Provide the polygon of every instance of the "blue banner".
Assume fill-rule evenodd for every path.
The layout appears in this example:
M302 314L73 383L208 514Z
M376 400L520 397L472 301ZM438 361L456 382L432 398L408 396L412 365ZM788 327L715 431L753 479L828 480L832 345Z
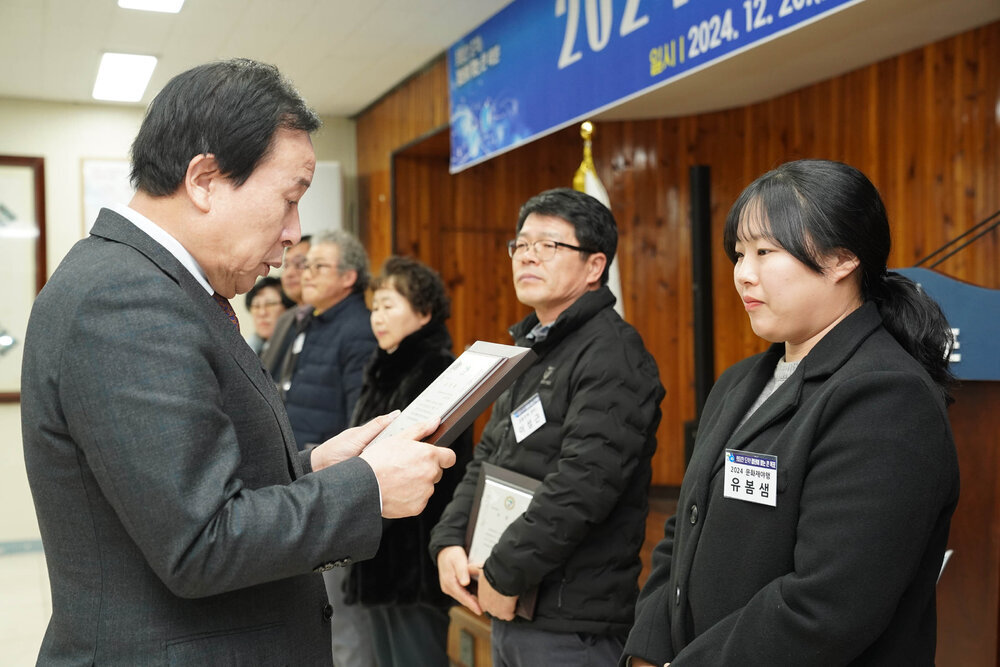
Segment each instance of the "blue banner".
M950 358L950 370L960 380L1000 380L1000 290L991 289L959 281L934 271L921 268L900 269L891 269L919 284L923 290L939 304L952 329L954 344Z
M622 100L663 85L680 76L863 0L516 0L450 48L448 55L451 131L451 169L453 173L591 115Z

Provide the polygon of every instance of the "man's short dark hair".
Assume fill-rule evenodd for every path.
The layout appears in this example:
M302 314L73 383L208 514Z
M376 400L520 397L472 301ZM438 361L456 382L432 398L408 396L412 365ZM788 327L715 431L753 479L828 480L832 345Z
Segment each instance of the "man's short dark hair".
M270 149L276 129L282 128L312 132L320 126L319 117L307 105L288 80L273 66L246 59L232 59L199 66L173 77L151 103L132 146L131 184L137 189L154 196L166 196L174 193L182 183L191 159L202 154L214 154L222 173L238 187L245 182Z
M608 258L600 280L601 285L607 284L610 267L616 253L618 236L616 223L610 209L597 199L585 193L568 188L558 188L545 191L529 199L520 209L516 231L520 232L526 218L531 214L557 217L571 224L574 228L578 243L582 247L594 249L602 253Z

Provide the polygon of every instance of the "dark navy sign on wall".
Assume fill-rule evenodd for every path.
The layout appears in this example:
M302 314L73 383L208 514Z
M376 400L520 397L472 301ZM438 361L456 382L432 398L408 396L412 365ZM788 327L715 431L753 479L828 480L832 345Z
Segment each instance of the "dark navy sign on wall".
M950 359L950 369L957 378L965 380L1000 380L1000 291L962 282L931 270L920 268L893 269L920 285L926 293L937 301L951 326L955 342Z
M448 55L451 125L451 172L457 171L586 117L607 107L770 38L799 27L862 0L516 0L450 48Z

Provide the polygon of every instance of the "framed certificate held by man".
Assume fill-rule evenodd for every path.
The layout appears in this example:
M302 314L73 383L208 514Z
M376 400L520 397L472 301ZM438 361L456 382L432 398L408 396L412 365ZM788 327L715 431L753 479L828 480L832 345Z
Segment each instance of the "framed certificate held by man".
M481 568L508 526L521 516L528 507L535 491L541 485L541 481L503 468L484 461L481 468L468 525L466 544L469 563ZM537 593L537 588L518 597L516 615L530 620L533 616Z

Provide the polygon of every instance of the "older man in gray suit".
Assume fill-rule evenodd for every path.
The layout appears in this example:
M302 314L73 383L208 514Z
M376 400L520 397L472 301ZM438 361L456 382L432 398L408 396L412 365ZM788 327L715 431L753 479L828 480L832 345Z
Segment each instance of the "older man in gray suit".
M238 59L202 66L175 77L153 101L133 146L132 180L138 191L128 207L101 211L91 234L72 249L35 302L26 338L22 382L22 416L25 457L51 579L53 612L39 655L40 664L213 665L329 664L330 612L318 570L373 556L380 541L381 519L412 515L422 510L442 469L455 461L451 450L416 442L436 425L427 424L365 447L390 419L380 419L300 453L273 383L240 335L228 301L282 262L282 250L300 239L297 203L311 182L315 159L309 135L320 122L276 68Z

